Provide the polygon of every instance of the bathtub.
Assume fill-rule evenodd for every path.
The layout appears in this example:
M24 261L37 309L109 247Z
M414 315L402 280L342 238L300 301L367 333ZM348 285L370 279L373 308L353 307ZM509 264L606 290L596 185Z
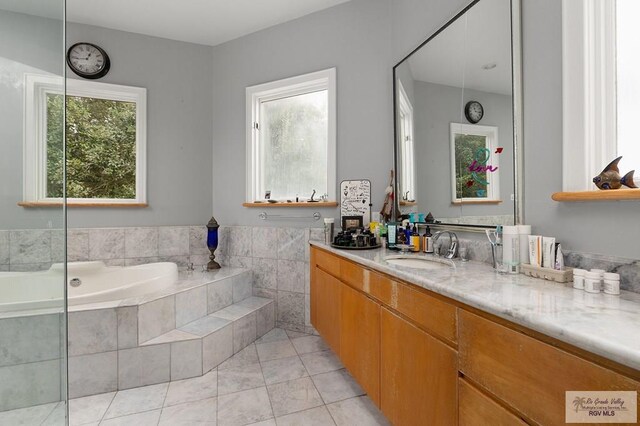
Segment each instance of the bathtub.
M170 287L176 283L178 276L177 264L165 262L126 267L107 267L103 262L93 261L91 262L68 262L68 281L77 278L81 281L79 286L67 285L69 306L112 301L135 297L155 292ZM0 272L0 312L31 310L50 308L62 308L63 294L64 264L53 264L49 270L38 272Z

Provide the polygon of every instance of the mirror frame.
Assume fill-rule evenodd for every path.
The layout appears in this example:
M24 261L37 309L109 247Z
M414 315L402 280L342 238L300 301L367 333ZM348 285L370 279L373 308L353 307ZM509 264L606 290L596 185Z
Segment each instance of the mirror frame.
M512 61L513 111L514 185L514 225L524 224L524 153L523 130L522 85L522 47L521 24L521 0L510 0L511 12L511 29L512 35L511 39ZM397 68L415 53L447 28L481 0L474 0L456 14L401 60L393 68L393 109L394 137L393 141L394 149L394 186L395 196L392 219L396 221L400 218L399 197L398 161L399 163L397 116L398 111L397 86ZM485 225L459 224L443 224L434 224L431 227L452 229L471 232L483 232L488 228L495 228L495 226Z

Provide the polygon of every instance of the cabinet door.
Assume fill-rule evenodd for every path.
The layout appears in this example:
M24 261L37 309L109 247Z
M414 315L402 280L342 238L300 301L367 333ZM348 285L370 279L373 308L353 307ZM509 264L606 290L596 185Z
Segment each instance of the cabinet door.
M527 426L525 422L463 379L459 379L458 385L459 393L459 426L484 426L488 425L497 426Z
M341 287L343 284L337 279L316 267L311 279L311 292L312 324L334 352L340 356L340 334L341 312Z
M640 383L622 375L581 358L487 319L465 311L461 311L459 326L459 352L460 372L535 423L543 425L564 425L566 412L565 400L567 391L637 391L640 398Z
M448 426L457 424L457 373L456 352L445 344L382 307L381 317L381 410L395 426L413 425Z
M344 284L342 284L342 313L341 317L340 350L341 360L345 366L371 398L376 405L380 405L380 305L359 292Z

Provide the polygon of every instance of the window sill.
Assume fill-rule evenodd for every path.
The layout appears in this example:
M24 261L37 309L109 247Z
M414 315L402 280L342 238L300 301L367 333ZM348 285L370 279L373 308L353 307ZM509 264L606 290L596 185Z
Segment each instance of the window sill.
M88 203L68 202L65 207L80 208L144 208L148 207L148 203L120 203L116 202L110 203ZM18 202L18 206L26 208L54 208L63 206L63 202Z
M400 201L399 204L401 206L413 206L417 205L417 202L415 201Z
M334 201L320 202L292 202L290 203L285 201L283 202L272 203L264 202L260 202L242 203L243 207L254 208L262 208L285 207L309 207L320 208L337 207L339 203Z
M455 201L450 204L455 205L472 205L487 204L485 205L494 204L501 204L503 200L470 200L466 201Z
M617 190L599 190L591 191L569 192L555 192L551 197L554 201L563 202L576 202L599 201L631 200L640 200L640 189L619 189Z

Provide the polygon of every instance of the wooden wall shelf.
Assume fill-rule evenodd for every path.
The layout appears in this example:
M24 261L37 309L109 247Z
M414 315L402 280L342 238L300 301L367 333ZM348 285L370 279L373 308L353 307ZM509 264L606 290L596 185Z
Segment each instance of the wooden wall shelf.
M80 203L68 202L65 206L72 208L144 208L148 207L148 203ZM63 202L19 202L17 206L28 208L59 208L63 206Z
M577 202L600 201L632 200L640 200L640 189L620 189L616 190L601 190L591 191L569 192L557 192L553 194L551 198L555 201L562 202Z
M417 205L417 201L400 201L399 204L401 206L413 206Z
M328 201L326 202L295 202L289 203L285 202L271 203L266 202L254 203L242 203L243 207L254 208L274 208L285 207L289 208L296 207L302 207L325 208L338 207L338 202L332 201Z

